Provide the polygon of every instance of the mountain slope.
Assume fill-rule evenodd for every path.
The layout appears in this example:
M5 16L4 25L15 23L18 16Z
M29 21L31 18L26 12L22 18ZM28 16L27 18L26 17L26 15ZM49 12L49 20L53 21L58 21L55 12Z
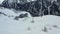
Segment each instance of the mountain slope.
M6 16L2 14L0 14L0 34L59 34L60 32L60 17L51 15L49 15L41 17L29 17L23 18L19 18L19 20L16 20L14 19L16 15L20 15L18 11L18 13L14 13L14 10L3 8L5 9L0 9L0 13L1 12L7 15L7 16ZM8 17L8 16L12 16L13 14L13 17Z

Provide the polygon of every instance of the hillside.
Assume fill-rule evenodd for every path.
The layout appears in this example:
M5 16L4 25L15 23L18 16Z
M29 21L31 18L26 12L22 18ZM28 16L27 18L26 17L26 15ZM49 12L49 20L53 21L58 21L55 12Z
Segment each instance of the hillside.
M0 8L0 34L59 34L60 32L60 17L51 15L47 15L42 17L31 17L31 16L23 18L19 18L19 20L15 20L14 18L19 15L21 14L19 13L27 13L25 12L21 12L15 13L15 10L11 9L4 8ZM29 13L28 15L30 15ZM4 16L4 14L5 14L5 15Z

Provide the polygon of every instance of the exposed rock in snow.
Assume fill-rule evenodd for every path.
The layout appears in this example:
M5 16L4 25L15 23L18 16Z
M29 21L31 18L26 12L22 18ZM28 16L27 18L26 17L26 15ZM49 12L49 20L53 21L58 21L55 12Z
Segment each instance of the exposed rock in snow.
M28 13L24 13L26 14L20 14L20 15L15 17L16 20L20 19L18 18L23 18L28 17Z

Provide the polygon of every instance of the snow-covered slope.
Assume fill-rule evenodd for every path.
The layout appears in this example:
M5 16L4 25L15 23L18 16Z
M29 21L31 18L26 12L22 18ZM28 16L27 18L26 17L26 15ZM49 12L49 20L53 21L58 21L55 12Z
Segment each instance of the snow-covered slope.
M8 15L6 16L2 14L0 14L0 34L59 34L60 32L60 17L51 15L49 15L41 17L29 17L23 18L19 18L19 20L16 20L14 19L16 15L20 14L18 13L19 14L15 13L14 12L13 10L4 8L5 9L0 9L0 12L2 12ZM13 17L9 17L7 16L12 16L13 14Z
M5 0L0 0L0 5L3 1Z

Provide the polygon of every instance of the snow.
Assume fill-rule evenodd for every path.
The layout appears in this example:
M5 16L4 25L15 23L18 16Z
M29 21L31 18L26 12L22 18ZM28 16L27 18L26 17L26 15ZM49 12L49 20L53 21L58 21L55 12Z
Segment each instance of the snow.
M2 6L0 9L0 12L7 14L9 16L15 16L13 17L18 16L21 14L23 14L27 13L29 18L30 17L32 16L27 12L25 11L17 11L13 9L9 9L5 8L5 10ZM14 13L17 12L19 13Z
M15 15L15 13L13 11L6 8L7 9L0 9L0 12L4 13L11 16L11 15Z
M3 1L5 0L0 0L0 5Z
M19 20L16 20L14 19L16 15L20 15L22 12L23 14L28 12L23 12L25 11L16 13L14 11L10 9L4 8L5 9L0 9L0 12L2 12L8 15L8 16L4 16L5 15L0 14L0 34L59 34L60 32L60 17L58 16L48 15L41 17L31 17L31 15L28 17L21 19L23 18L19 18ZM12 16L13 14L13 17L7 17L10 16ZM45 30L46 28L46 32ZM32 21L33 21L33 22L32 23Z
M37 0L27 0L28 2L35 1Z

